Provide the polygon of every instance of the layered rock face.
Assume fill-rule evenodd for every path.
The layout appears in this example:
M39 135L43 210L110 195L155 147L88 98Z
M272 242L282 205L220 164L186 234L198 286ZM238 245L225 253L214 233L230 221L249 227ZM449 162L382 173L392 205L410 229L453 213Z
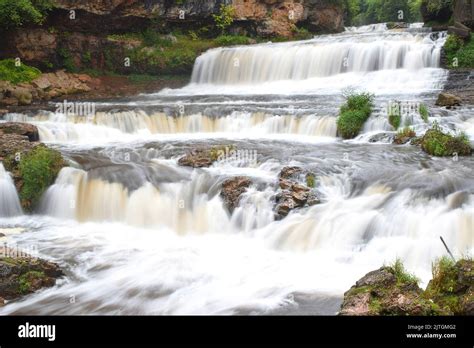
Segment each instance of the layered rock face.
M141 31L149 27L166 34L176 29L186 32L190 30L197 31L206 27L210 36L220 34L214 23L213 15L219 13L221 4L231 4L235 10L235 21L229 29L231 33L265 37L291 37L299 28L303 27L314 33L338 32L343 30L343 7L328 0L234 0L230 1L212 0L171 1L167 0L98 0L92 1L84 0L76 1L56 0L56 7L50 14L45 24L40 28L30 27L7 33L0 38L1 49L0 58L20 57L26 63L45 69L52 66L56 67L66 60L73 62L76 67L103 69L108 65L119 66L118 62L113 61L117 57L125 57L124 53L136 44L132 41L111 40L108 35ZM87 52L103 52L100 56L84 57Z

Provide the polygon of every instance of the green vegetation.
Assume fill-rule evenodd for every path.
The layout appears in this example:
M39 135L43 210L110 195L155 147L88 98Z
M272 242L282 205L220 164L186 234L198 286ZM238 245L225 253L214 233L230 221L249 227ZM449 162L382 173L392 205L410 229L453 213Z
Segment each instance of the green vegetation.
M452 34L448 36L444 48L449 68L474 68L474 34L471 34L470 38L466 43L462 39L455 35Z
M453 0L425 0L427 9L429 12L435 14L439 14L440 11L444 9L448 9L452 10L453 8Z
M349 92L346 96L346 102L340 109L340 114L337 121L338 132L343 138L348 139L353 138L358 135L364 124L371 114L373 105L373 95L368 93L357 93Z
M41 71L33 67L30 67L22 63L17 67L14 59L7 59L5 60L0 60L0 80L7 81L15 84L25 82L29 82L34 79L38 77L41 73Z
M75 64L71 53L65 48L60 48L58 51L59 56L61 57L62 61L63 68L70 72L75 72L79 71Z
M420 12L421 0L346 0L347 18L348 25L354 25L354 26L385 22L414 22L421 21L421 14Z
M456 262L450 258L446 257L442 257L432 264L432 271L433 277L424 293L424 297L438 304L440 308L454 315L464 314L464 308L467 308L474 303L474 294L468 289L472 286L474 279L474 260L466 258Z
M421 117L425 123L428 123L429 112L427 107L423 104L421 103L419 106L419 112Z
M316 184L316 182L315 175L312 173L308 173L306 176L306 186L310 187L311 188L315 188Z
M27 294L31 292L32 290L32 282L36 282L45 278L46 277L44 272L34 271L29 271L29 272L22 274L18 279L19 284L18 288L18 292L21 294Z
M216 26L221 30L221 34L224 34L228 27L233 23L235 14L235 8L231 5L226 5L223 3L220 7L220 13L213 16L215 23Z
M214 41L218 46L225 46L240 45L244 45L248 44L250 39L249 38L245 36L231 35L222 35L217 37Z
M395 276L397 280L397 284L407 283L418 284L419 280L419 279L412 274L408 273L405 269L403 264L401 260L397 258L395 262L390 266L389 267Z
M455 154L460 155L470 155L472 150L471 149L469 139L463 132L456 136L453 136L442 132L438 124L436 122L431 129L426 132L421 141L421 146L424 151L433 156L451 156Z
M394 142L396 144L404 144L414 137L416 137L416 132L409 127L405 127L402 129L398 130L397 134L395 135Z
M60 153L43 145L40 145L21 155L19 161L16 160L16 155L12 154L4 159L4 164L8 171L15 172L17 176L21 178L19 194L23 208L30 211L39 201L42 195L51 184L53 184L60 170L66 165Z
M50 0L0 0L0 28L8 29L24 25L24 24L31 23L39 24L43 22L48 11L52 9L54 3Z
M393 102L389 104L391 106L388 115L388 120L390 124L396 131L400 126L401 122L400 103L398 102L393 103Z

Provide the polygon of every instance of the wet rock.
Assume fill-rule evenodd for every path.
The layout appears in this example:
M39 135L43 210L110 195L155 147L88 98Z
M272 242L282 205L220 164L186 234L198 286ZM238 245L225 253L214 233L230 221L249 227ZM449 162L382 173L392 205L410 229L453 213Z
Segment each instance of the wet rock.
M299 167L295 166L289 166L282 168L282 169L279 175L279 177L282 179L288 179L292 178L295 179L296 177L296 175L303 173L303 169Z
M187 153L182 157L178 160L178 164L184 166L189 166L195 168L209 167L216 161L224 159L235 151L235 147L231 145L226 145L222 146L214 146L209 148L201 149L193 149Z
M448 34L453 34L466 40L470 39L471 29L464 25L458 22L456 22L454 26L449 26L448 29Z
M387 25L387 29L405 29L409 27L409 24L404 22L389 22L385 25Z
M235 177L224 181L222 185L221 196L224 199L224 203L228 210L232 213L233 211L239 204L241 196L250 186L252 182L250 178L242 176L238 176L240 177Z
M370 137L368 141L372 143L391 143L393 140L395 136L391 133L379 133Z
M452 107L461 105L461 98L455 95L448 93L443 92L438 95L438 97L436 103L437 106L443 106L448 108L452 108Z
M208 151L204 150L196 149L198 150L192 150L178 160L178 164L182 166L189 166L195 168L207 167L211 166L214 161L211 159Z
M62 271L57 264L27 255L19 254L14 250L3 247L0 247L0 304L4 304L4 300L15 300L27 294L32 293L42 288L54 286L56 279L64 275Z
M315 178L313 173L308 173L300 167L294 166L286 166L280 171L278 184L279 184L280 191L275 195L275 215L277 219L285 218L291 210L320 203L320 201L316 195L316 193L312 191L315 185Z

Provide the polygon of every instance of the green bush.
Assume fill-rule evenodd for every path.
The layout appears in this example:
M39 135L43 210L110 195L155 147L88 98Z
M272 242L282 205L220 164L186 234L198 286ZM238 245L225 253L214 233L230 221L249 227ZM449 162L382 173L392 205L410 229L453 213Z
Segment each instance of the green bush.
M249 42L249 38L245 36L224 35L220 35L214 40L217 45L220 46L244 45L248 44Z
M8 81L15 84L25 82L29 82L34 79L41 75L41 71L33 67L30 67L24 64L21 64L17 67L14 59L0 60L0 80Z
M453 136L442 132L436 123L433 127L426 132L421 141L421 146L424 151L433 156L451 156L455 154L462 155L470 155L472 150L471 149L468 137L462 133L457 136Z
M444 48L449 68L474 68L474 36L472 33L469 40L465 42L460 38L455 35L449 35L444 46Z
M25 155L21 157L20 162L18 166L20 175L23 182L20 192L20 197L23 207L30 210L38 203L42 195L51 184L53 184L59 172L65 165L63 158L59 152L42 145L39 145Z
M39 24L43 22L48 11L52 9L53 5L51 0L0 0L0 28L5 28L7 29L23 25L27 23L34 23Z
M358 135L368 117L369 118L372 111L373 103L373 95L366 93L350 93L346 95L346 102L340 109L340 114L337 121L337 126L339 134L344 138L347 139L353 138Z

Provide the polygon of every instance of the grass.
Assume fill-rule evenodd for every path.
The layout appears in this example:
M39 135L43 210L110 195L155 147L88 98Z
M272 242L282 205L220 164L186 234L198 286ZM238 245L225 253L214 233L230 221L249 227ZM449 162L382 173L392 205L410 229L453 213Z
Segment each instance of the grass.
M24 82L29 82L33 80L41 75L41 71L36 68L28 66L22 63L17 66L15 59L6 59L4 60L0 60L0 80L7 81L16 84Z
M217 37L214 41L214 43L218 46L225 46L240 45L244 45L248 44L250 39L249 38L245 36L233 35L222 35Z
M449 68L474 68L474 34L470 34L470 38L466 43L460 38L452 34L448 36L448 37L444 46Z
M397 258L393 264L389 266L392 270L394 275L395 275L398 284L405 284L409 283L410 284L418 284L419 280L417 277L412 274L407 272L401 260Z
M396 144L402 144L406 143L409 139L416 137L416 132L412 129L409 127L405 127L403 128L398 130L397 134L395 135L394 142Z
M421 117L425 123L428 123L429 112L427 107L423 104L420 104L419 107L419 112Z
M348 139L353 138L358 135L368 117L369 118L372 111L373 103L373 95L368 93L357 93L349 92L346 96L346 102L340 107L340 114L337 121L338 132L343 138Z

